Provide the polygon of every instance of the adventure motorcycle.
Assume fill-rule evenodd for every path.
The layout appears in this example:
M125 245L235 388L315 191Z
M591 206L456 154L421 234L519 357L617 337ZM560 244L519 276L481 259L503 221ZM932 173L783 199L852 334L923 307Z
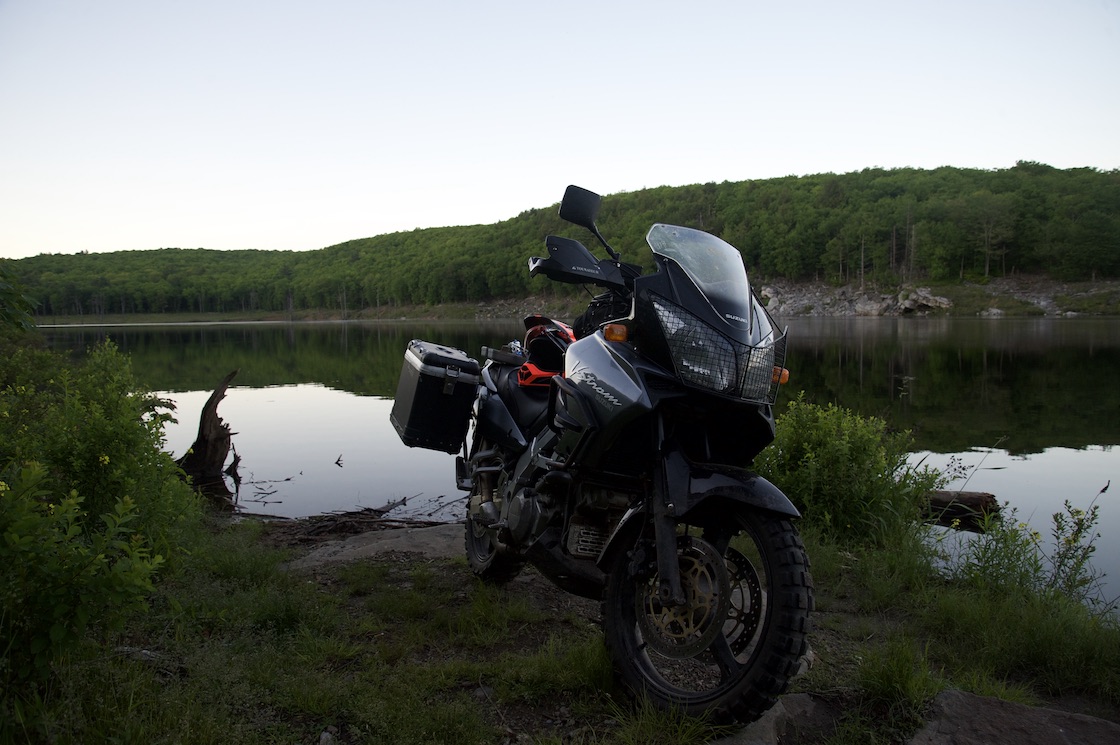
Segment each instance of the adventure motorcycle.
M564 590L601 601L606 645L623 683L658 706L747 723L761 715L786 688L804 652L813 595L808 559L792 520L800 514L780 489L746 468L774 436L773 400L788 374L784 367L785 337L752 292L740 252L715 236L693 229L655 223L647 236L657 270L643 276L640 266L624 263L596 227L600 196L571 185L559 207L562 219L590 230L611 256L600 261L575 239L547 237L548 257L529 260L530 275L604 288L573 327L539 315L525 319L526 337L497 349L482 347L483 367L462 351L417 339L409 344L391 420L405 444L456 453L457 486L469 494L465 532L466 553L473 572L489 581L509 580L528 561Z

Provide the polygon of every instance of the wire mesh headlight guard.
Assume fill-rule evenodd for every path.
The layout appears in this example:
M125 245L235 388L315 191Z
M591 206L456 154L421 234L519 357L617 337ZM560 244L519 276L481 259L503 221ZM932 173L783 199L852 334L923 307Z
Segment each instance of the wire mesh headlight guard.
M733 340L692 313L658 295L652 295L651 301L664 333L676 372L683 382L689 385L747 401L762 403L773 403L777 395L779 375L775 372L784 366L786 335L770 335L759 345L749 345Z

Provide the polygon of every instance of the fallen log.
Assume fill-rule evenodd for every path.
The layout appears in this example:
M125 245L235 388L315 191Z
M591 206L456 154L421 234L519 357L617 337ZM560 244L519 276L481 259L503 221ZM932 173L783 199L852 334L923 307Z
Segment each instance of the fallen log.
M939 490L931 493L925 506L923 518L936 524L946 527L980 533L986 521L993 517L999 517L1000 506L995 496L985 492L972 492Z
M225 396L228 386L240 370L234 370L227 375L214 390L202 409L197 437L188 452L176 461L178 465L196 488L204 494L215 499L219 505L227 509L233 509L235 496L229 489L223 476L225 462L230 450L232 433L229 426L217 414L217 406Z

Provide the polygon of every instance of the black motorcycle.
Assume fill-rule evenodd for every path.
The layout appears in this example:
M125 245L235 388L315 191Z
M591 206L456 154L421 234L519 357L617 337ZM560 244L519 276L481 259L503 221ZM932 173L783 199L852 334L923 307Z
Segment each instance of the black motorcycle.
M466 553L473 572L490 581L509 580L528 562L563 589L601 602L606 645L623 683L658 706L748 723L761 715L786 688L804 652L813 595L808 558L792 521L800 513L778 488L749 469L754 457L774 439L773 401L784 379L785 336L752 292L740 253L721 239L698 230L655 223L648 234L655 272L622 261L597 228L600 196L571 185L559 207L562 219L590 230L611 257L600 260L575 239L547 237L548 257L529 260L530 275L603 288L573 327L539 315L525 319L526 336L499 349L482 348L483 367L462 351L415 339L408 348L391 420L406 444L456 453L457 487L469 493L465 532Z

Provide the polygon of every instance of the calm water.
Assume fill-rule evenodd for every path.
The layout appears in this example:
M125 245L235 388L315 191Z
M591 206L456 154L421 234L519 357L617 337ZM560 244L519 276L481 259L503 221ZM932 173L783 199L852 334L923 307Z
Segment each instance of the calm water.
M814 403L834 402L915 433L915 459L943 468L954 455L972 468L968 481L953 487L992 492L1046 534L1050 516L1066 500L1085 508L1105 484L1120 477L1120 321L1092 319L909 319L789 318L791 382L778 403L802 392ZM179 423L166 430L167 449L180 456L194 439L202 406L214 386L231 370L240 370L218 412L235 432L233 443L242 460L239 508L251 512L294 516L378 506L407 497L397 515L452 520L461 513L460 493L453 486L453 456L402 446L388 420L404 350L410 338L429 339L477 353L481 344L498 345L522 335L519 322L501 323L404 323L393 325L355 323L92 327L44 330L53 347L79 352L107 336L131 356L136 373L148 386L177 402ZM1115 580L1120 574L1120 481L1100 498L1103 535L1095 562Z

